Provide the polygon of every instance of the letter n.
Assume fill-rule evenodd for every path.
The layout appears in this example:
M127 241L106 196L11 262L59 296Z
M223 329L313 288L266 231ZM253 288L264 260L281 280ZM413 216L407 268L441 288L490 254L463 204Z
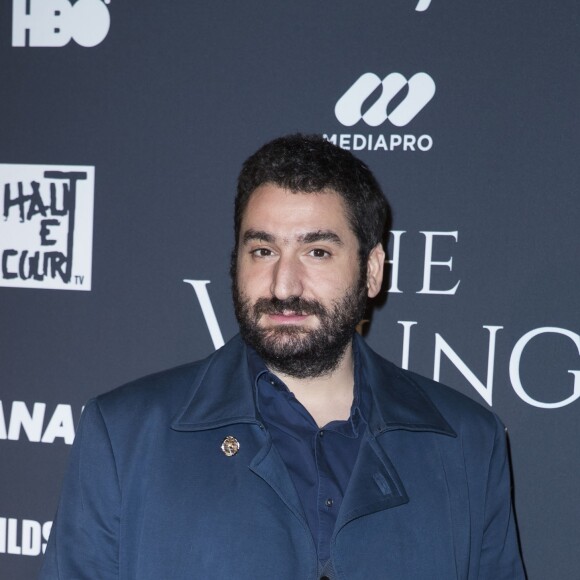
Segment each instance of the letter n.
M444 353L453 364L482 397L489 406L492 406L493 379L494 367L496 334L503 326L485 326L482 327L489 330L490 335L489 340L486 384L482 383L460 358L457 354L443 338L437 332L435 335L434 380L439 381L440 377L441 355Z

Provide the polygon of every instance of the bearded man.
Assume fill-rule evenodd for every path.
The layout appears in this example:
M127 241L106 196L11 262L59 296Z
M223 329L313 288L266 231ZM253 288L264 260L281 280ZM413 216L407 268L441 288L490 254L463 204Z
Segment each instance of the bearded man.
M349 153L316 136L291 135L269 142L245 162L239 178L235 209L235 244L231 264L234 305L241 333L208 359L138 380L89 402L83 414L45 559L42 578L302 580L320 579L513 580L524 578L512 511L504 429L495 415L451 389L392 365L372 351L355 331L370 298L380 293L386 256L381 243L389 210L382 191L366 165Z

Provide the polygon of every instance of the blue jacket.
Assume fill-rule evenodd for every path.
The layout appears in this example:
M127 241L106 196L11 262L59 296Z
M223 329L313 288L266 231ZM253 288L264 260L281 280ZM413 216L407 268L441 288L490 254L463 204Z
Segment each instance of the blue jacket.
M238 336L207 359L139 380L90 401L82 415L41 575L41 579L236 580L315 580L321 576L316 551L299 499L283 463L255 412L253 387L248 375L244 342ZM325 574L337 579L450 580L516 580L524 577L518 550L511 504L504 429L495 415L453 390L397 367L377 355L357 336L366 377L373 394L373 408L331 542L331 570ZM239 453L227 458L220 446L227 435L239 440Z

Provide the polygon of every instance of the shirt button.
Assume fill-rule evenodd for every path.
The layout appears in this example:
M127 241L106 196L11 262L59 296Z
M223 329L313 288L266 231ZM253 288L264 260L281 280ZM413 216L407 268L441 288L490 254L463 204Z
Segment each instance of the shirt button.
M325 431L321 430L319 432L319 437L323 437L324 436L324 432Z
M330 580L328 576L323 576L319 579L322 580Z
M327 498L325 502L326 507L331 508L333 505L333 499L331 498Z

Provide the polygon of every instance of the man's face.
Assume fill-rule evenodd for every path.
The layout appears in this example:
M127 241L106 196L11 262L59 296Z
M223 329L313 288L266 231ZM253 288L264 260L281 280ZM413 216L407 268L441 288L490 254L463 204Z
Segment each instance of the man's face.
M349 224L342 198L335 192L313 193L292 193L276 185L266 184L257 189L251 196L241 221L234 286L234 303L242 336L262 357L271 369L299 378L320 376L336 368L351 340L354 328L363 315L367 296L366 266L361 268L358 250L358 241Z

